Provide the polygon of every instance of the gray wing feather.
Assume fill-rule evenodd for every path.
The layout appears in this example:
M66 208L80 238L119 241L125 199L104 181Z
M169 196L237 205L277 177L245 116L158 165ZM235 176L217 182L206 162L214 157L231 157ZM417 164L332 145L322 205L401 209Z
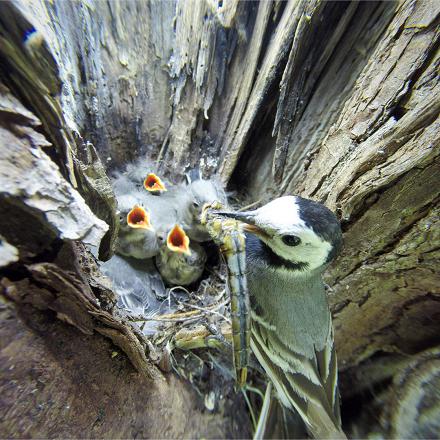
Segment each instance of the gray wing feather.
M334 345L333 330L332 324L330 320L329 336L326 344L323 350L315 352L318 367L322 379L322 383L326 393L328 402L331 403L332 409L338 424L341 425L339 395L337 383L338 372L337 369L337 357Z
M332 335L329 331L329 340L325 347L312 358L296 353L284 344L282 340L278 337L277 330L272 324L263 324L264 320L260 317L252 323L252 349L274 384L280 399L285 406L296 409L303 419L314 437L337 438L346 438L341 430L337 394L336 371L336 357L334 351Z

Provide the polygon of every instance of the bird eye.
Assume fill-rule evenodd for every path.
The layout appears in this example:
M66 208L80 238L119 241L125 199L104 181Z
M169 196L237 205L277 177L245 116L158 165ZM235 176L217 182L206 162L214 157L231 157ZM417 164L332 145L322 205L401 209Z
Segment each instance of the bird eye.
M200 206L199 203L194 201L193 203L193 207L196 208L198 208Z
M284 235L282 238L283 243L289 246L297 246L301 243L301 239L297 236L293 235Z

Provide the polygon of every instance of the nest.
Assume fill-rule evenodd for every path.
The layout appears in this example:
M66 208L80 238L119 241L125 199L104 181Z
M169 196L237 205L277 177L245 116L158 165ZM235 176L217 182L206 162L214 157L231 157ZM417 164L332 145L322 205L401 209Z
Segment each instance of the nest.
M204 275L200 281L190 286L174 286L166 289L166 295L159 298L159 307L155 307L144 314L135 314L126 308L115 305L111 313L130 326L147 347L148 359L165 372L175 372L189 381L200 395L204 396L211 391L206 379L208 369L216 378L216 384L224 384L221 394L226 394L228 387L233 389L234 377L231 343L230 299L226 289L227 278L226 266L218 257L217 247L212 247L210 260L216 263L206 265ZM208 407L212 409L209 402ZM213 368L215 364L218 368Z
M233 360L230 297L227 287L227 267L223 259L219 257L219 251L216 245L207 245L208 261L202 279L189 287L175 286L166 289L166 295L160 297L160 306L143 314L135 314L124 308L116 307L113 312L122 318L144 341L147 348L149 360L165 372L174 372L188 381L201 397L206 408L210 410L216 409L222 400L219 396L226 397L230 405L236 399L245 396L252 414L253 405L244 392L241 396L234 391L236 382ZM253 361L253 369L248 388L256 391L259 397L264 386L263 377Z

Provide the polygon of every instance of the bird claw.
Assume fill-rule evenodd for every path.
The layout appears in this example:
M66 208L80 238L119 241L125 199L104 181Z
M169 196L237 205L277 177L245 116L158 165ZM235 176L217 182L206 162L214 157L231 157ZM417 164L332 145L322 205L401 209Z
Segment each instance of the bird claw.
M218 327L213 324L210 323L206 320L202 323L205 327L211 334L204 339L206 345L208 346L212 345L212 341L220 342L221 344L229 349L233 348L232 347L232 344L227 340L218 328Z

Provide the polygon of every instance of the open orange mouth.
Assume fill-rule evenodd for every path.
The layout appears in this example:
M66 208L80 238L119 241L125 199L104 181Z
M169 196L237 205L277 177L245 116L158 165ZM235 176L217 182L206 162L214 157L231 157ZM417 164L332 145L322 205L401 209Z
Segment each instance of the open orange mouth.
M172 229L168 234L167 239L167 246L171 251L176 252L183 253L189 255L191 254L189 246L190 241L184 230L178 225L175 225Z
M127 215L127 224L132 228L140 228L150 230L154 230L150 222L149 214L147 212L144 208L136 204Z
M165 186L161 180L156 174L152 173L151 173L149 174L148 174L144 181L144 187L147 191L152 192L168 191L167 190Z

